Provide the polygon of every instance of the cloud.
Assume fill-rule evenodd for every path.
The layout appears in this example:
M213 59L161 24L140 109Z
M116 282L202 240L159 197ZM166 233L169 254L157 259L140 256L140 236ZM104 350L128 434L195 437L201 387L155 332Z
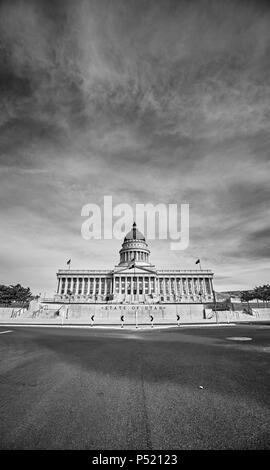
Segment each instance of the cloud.
M237 285L252 287L256 271L256 283L268 282L269 253L266 233L269 216L269 134L270 10L267 2L211 0L186 1L102 0L55 1L45 0L15 0L0 2L0 127L0 185L2 282L11 282L18 274L35 289L53 289L55 265L67 257L73 257L81 268L110 267L117 261L118 242L113 240L87 243L80 237L81 207L88 202L102 203L104 194L112 194L114 203L126 202L134 206L136 202L190 203L191 222L189 250L179 253L169 252L169 241L151 242L152 260L157 266L185 267L192 266L195 258L201 257L206 265L217 273L217 288L225 289ZM36 272L46 265L46 273L39 282ZM31 270L24 276L24 266Z

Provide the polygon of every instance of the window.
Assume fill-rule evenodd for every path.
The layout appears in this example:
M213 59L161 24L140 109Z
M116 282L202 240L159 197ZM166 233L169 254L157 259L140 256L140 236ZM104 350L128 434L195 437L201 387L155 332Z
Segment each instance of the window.
M62 280L61 294L64 294L65 290L66 280L64 277Z
M107 289L107 294L110 294L111 292L111 279L107 278L109 279L106 279Z
M127 293L130 294L131 294L131 279L129 276L127 279Z
M201 277L199 280L200 288L201 295L202 294L204 294L204 289L203 280Z
M206 291L208 295L211 295L211 288L210 281L207 277L207 279L205 279L206 285Z
M148 294L149 292L149 277L145 277L145 294Z
M142 294L143 292L143 278L141 277L139 277L139 294Z
M187 292L187 286L186 279L184 278L182 280L183 288L183 292L186 296Z
M90 278L89 281L90 286L89 287L89 294L92 295L94 290L94 278Z
M137 294L137 278L135 277L133 277L133 293L136 294Z

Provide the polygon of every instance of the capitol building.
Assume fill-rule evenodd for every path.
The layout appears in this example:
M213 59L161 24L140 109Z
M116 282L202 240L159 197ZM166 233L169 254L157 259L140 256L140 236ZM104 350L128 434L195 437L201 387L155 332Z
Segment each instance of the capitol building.
M132 229L126 235L119 253L120 255L119 263L112 270L84 270L60 269L57 274L57 291L54 297L54 302L78 304L94 303L107 304L135 304L139 305L150 304L199 304L213 302L214 298L213 283L213 272L209 270L188 270L158 269L150 261L150 251L144 235L140 232L134 222Z

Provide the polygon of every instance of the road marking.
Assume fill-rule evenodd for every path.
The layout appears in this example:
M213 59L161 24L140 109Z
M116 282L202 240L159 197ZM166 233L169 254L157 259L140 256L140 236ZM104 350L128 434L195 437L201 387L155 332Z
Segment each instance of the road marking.
M12 330L8 330L4 331L0 331L0 334L3 334L12 332Z
M253 339L250 337L228 337L225 339L229 340L238 341L250 341Z

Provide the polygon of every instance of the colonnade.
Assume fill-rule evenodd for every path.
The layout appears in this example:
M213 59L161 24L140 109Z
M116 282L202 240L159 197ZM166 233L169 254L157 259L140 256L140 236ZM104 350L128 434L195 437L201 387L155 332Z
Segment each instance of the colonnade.
M88 296L95 295L124 294L156 294L166 297L174 295L179 296L188 296L201 295L202 297L211 296L213 291L211 278L203 276L199 277L190 276L184 277L172 276L170 275L166 276L137 275L135 276L131 274L127 275L119 275L115 274L110 276L76 277L67 276L59 277L57 293L63 295L71 294Z
M149 254L148 252L136 250L137 251L131 251L133 250L129 251L126 251L121 253L121 257L120 261L121 263L126 262L130 262L128 261L134 260L138 262L142 261L143 262L148 262Z

